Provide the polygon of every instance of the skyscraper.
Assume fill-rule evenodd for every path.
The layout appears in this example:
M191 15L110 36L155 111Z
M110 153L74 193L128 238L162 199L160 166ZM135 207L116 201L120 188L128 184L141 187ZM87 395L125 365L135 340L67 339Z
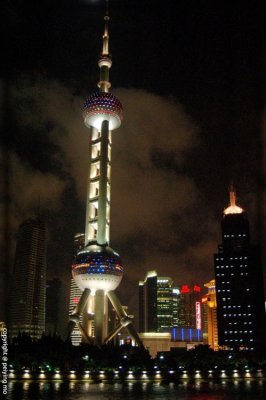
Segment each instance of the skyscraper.
M145 280L139 282L139 328L140 332L157 332L157 271L149 271L146 276Z
M60 304L61 285L62 285L60 278L54 278L46 281L46 310L45 317L46 315L45 322L45 331L47 335L59 335L59 326Z
M158 277L156 271L148 271L144 281L139 281L139 326L140 332L171 332L173 327L174 327L177 319L178 296L179 292L177 288L173 286L173 280L169 277Z
M166 277L158 277L157 280L157 332L171 332L173 325L173 308L174 304L173 299L173 282L172 278Z
M219 349L218 343L218 339L217 316L217 306L216 297L215 280L211 280L211 281L203 285L208 288L208 292L202 299L202 303L204 310L206 307L207 321L208 346L209 345L215 351Z
M172 309L172 323L174 327L177 327L179 324L179 315L178 315L180 299L180 291L179 287L175 286L172 289L172 300L173 304Z
M230 186L230 202L228 207L224 211L221 224L222 232L222 244L218 246L218 253L214 255L217 307L218 330L219 346L229 349L238 349L253 350L260 347L265 341L265 319L264 296L263 280L259 248L250 244L249 223L246 214L242 208L236 205L236 199L234 187Z
M73 277L71 276L70 292L69 305L69 315L71 315L74 311L78 304L81 296L82 295L82 291L78 286L75 281ZM85 243L85 234L83 233L77 233L74 237L74 244L73 257L77 256L77 252L83 248ZM82 340L82 336L80 330L77 325L75 325L70 335L72 344L76 346L80 344ZM80 320L81 324L83 321L83 315L81 315Z
M75 281L72 276L71 281L70 291L69 306L69 316L71 316L73 312L74 313L77 306L80 300L82 294L82 290L78 287ZM71 332L70 337L72 344L76 346L80 344L82 341L82 335L78 326L76 324ZM80 317L80 322L82 325L83 321L83 313Z
M78 252L72 266L72 274L78 287L82 290L82 295L74 311L70 317L69 328L70 333L77 325L86 341L99 345L109 342L124 326L132 338L141 346L141 342L130 318L116 296L115 291L122 279L123 273L123 267L119 255L109 246L110 232L110 202L111 180L111 151L112 131L121 126L122 116L122 106L120 102L109 90L111 86L109 79L109 73L112 63L109 51L109 33L108 29L109 17L106 12L105 21L102 52L98 64L100 71L100 78L98 84L99 90L90 96L86 101L83 108L84 123L90 129L90 139L88 143L90 158L89 178L87 196L85 239L85 247ZM113 332L108 333L108 299L111 303L119 318L119 324ZM86 308L86 321L81 325L80 318Z
M38 216L25 220L20 226L18 231L16 248L14 269L12 277L10 296L9 309L8 329L9 337L12 338L23 332L27 333L34 339L39 339L45 330L45 295L46 273L46 249L45 226Z
M195 285L191 286L185 284L180 287L180 298L178 308L178 326L180 327L198 329L198 330L202 329L201 322L202 318L201 311L201 289L199 285Z

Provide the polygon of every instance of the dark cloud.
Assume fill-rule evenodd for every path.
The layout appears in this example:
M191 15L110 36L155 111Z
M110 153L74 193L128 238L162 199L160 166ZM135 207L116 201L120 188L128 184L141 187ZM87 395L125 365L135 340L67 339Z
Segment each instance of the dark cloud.
M117 89L116 94L122 101L124 108L124 120L121 128L113 133L112 170L111 245L120 253L125 262L125 287L135 288L135 297L138 280L143 279L147 270L156 268L160 274L172 276L179 283L182 275L182 281L188 281L193 270L200 271L192 277L197 280L210 274L211 266L208 251L214 251L215 223L204 205L204 196L199 190L194 179L185 171L190 150L196 148L200 142L200 131L180 104L170 99L140 90L130 89ZM36 154L27 164L14 155L11 159L12 193L13 200L11 223L12 229L16 228L19 219L23 218L36 204L40 195L44 214L46 210L50 242L48 247L51 261L57 253L56 261L52 261L53 269L60 275L62 259L66 260L68 256L58 257L61 251L71 256L70 235L74 233L74 227L69 229L74 214L81 209L79 225L82 232L84 226L88 159L89 133L82 120L81 109L82 100L61 84L39 77L32 81L25 80L12 90L13 102L18 104L15 114L19 133L23 132L23 142L39 143L38 135L42 136L43 147L36 145L36 152L40 152L40 165L36 169ZM60 237L60 245L55 243L55 231L60 228L48 220L51 213L66 216L59 222L66 234ZM65 280L70 278L70 264L61 272ZM62 200L72 181L72 193L63 204ZM51 148L48 159L44 161L41 154ZM76 196L76 203L70 204L71 196ZM20 193L19 197L14 195L17 189ZM54 262L60 263L56 268ZM33 131L37 136L34 140Z

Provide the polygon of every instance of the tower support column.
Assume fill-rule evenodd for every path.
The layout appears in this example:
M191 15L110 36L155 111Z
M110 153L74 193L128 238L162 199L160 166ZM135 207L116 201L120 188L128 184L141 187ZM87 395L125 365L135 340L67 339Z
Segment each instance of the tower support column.
M103 342L106 335L106 328L105 307L105 297L104 290L97 290L95 294L95 307L94 324L95 340L95 344L100 346Z
M128 333L135 341L141 348L142 344L142 343L137 332L134 327L132 323L132 319L128 316L126 312L123 308L115 292L110 290L107 294L107 295L117 314L120 320L120 324L124 327L125 327L128 332Z

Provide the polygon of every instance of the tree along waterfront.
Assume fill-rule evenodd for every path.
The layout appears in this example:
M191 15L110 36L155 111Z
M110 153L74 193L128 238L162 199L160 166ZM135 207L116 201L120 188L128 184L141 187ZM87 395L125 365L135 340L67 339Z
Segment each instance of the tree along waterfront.
M159 352L156 358L152 359L147 349L128 345L119 346L107 345L100 347L84 344L77 346L73 346L69 340L63 341L59 336L43 336L39 341L32 341L28 335L22 334L9 343L9 370L20 372L27 370L33 373L42 371L48 373L54 373L59 369L63 374L75 369L76 373L88 370L96 373L100 371L110 372L117 368L120 372L130 370L135 373L139 373L144 370L151 371L160 370L161 372L170 370L193 372L197 371L222 370L232 371L236 369L241 372L261 369L266 371L266 353L264 348L260 352L232 351L228 351L222 350L214 352L208 345L200 345L188 351L181 349L173 349L168 352Z

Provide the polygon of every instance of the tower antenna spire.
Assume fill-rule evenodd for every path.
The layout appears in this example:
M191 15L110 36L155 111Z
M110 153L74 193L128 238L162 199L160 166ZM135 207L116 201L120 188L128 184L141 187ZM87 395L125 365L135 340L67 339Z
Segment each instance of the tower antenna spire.
M232 180L229 186L229 198L230 206L234 207L235 205L236 207L236 192L235 187L233 182Z
M104 18L105 23L104 28L103 41L102 56L108 56L109 54L109 25L108 27L110 16L109 18L109 13L108 0L106 0L106 8Z
M224 211L224 213L225 215L230 214L238 214L243 213L244 210L236 204L236 192L235 187L233 183L233 181L232 180L229 186L229 205Z
M98 65L100 69L100 78L98 84L98 86L101 92L109 92L109 90L111 86L111 84L109 80L109 69L111 68L112 64L111 56L109 53L109 19L108 0L106 2L106 8L104 18L104 30L102 38L103 38L102 49L98 63Z

